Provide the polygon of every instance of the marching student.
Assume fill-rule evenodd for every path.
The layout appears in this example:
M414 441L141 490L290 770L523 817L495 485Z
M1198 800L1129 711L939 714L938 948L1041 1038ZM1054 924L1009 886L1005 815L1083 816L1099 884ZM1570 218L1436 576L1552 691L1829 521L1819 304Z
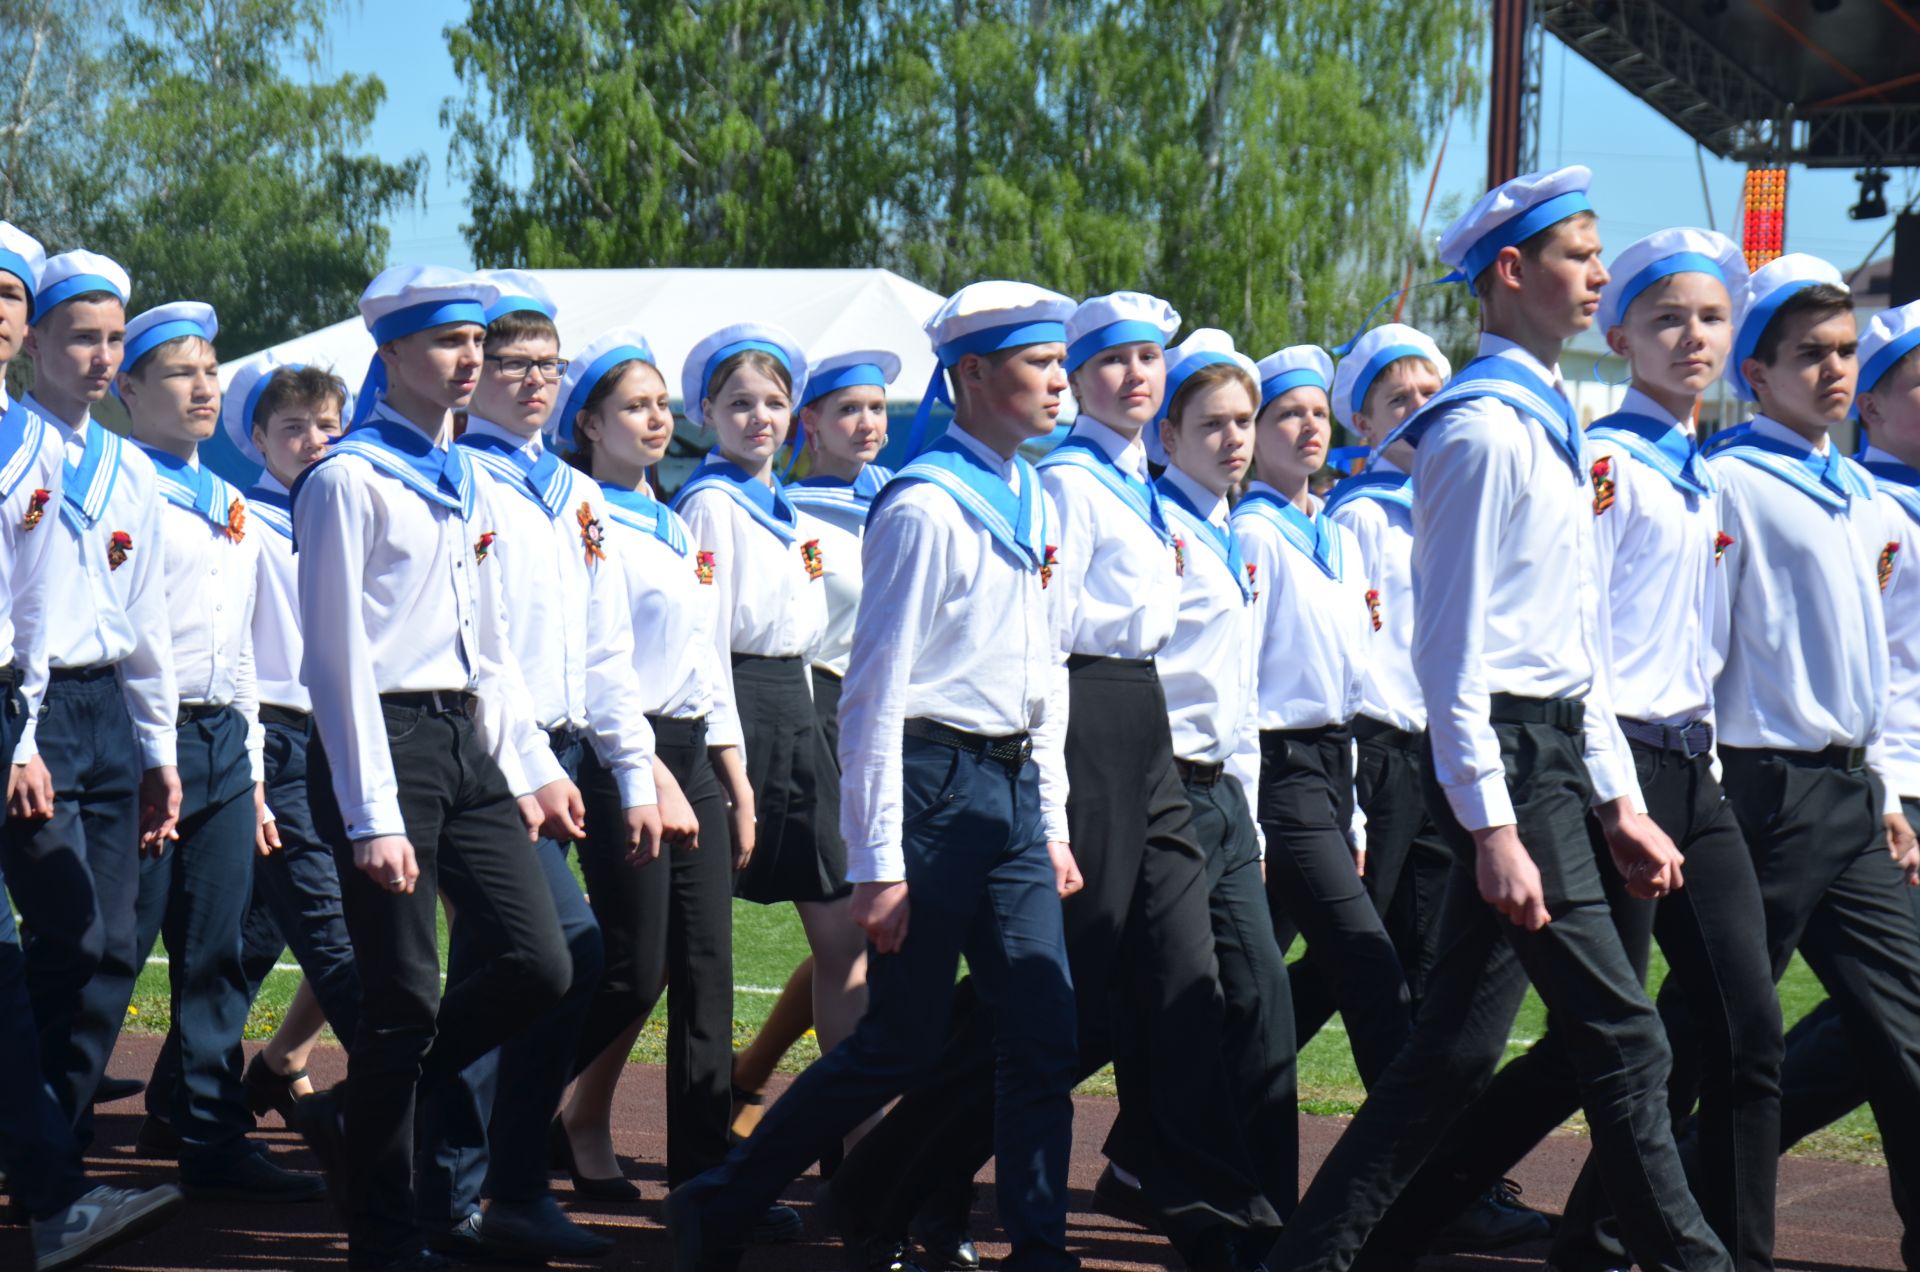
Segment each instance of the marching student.
M1832 264L1792 253L1755 270L1736 322L1727 379L1743 399L1759 404L1750 430L1714 454L1710 467L1722 485L1724 662L1716 687L1719 751L1727 794L1753 856L1766 916L1766 939L1776 980L1798 950L1833 998L1877 1121L1911 1250L1920 1217L1920 982L1920 932L1904 884L1901 858L1911 853L1896 759L1893 782L1877 767L1895 753L1881 745L1890 706L1890 623L1881 588L1891 587L1904 541L1875 494L1875 478L1843 454L1830 431L1847 417L1861 371L1852 298ZM1884 378L1895 359L1876 341L1880 364L1868 366L1876 392L1863 414L1901 406Z
M775 327L745 322L724 328L699 340L682 368L682 401L689 421L714 430L718 444L674 496L673 507L687 522L698 550L712 554L715 598L722 619L714 638L741 722L756 815L754 850L736 879L736 895L761 904L795 903L814 958L814 1018L821 1047L829 1050L848 1035L864 1009L865 942L848 916L845 847L836 824L838 776L823 760L820 727L811 698L810 662L827 629L826 560L818 521L795 507L773 469L775 455L788 438L796 396L805 392L809 364L788 335Z
M342 909L340 880L333 855L314 826L307 786L312 704L301 674L303 647L289 492L293 484L339 434L349 395L340 377L324 367L281 364L269 356L238 368L222 402L222 425L238 452L263 470L244 495L258 547L256 593L252 634L266 777L266 801L278 833L280 850L257 858L244 947L251 998L283 951L290 948L306 977L271 1040L250 1060L242 1077L250 1109L257 1118L275 1108L290 1125L292 1100L313 1093L305 1062L323 1025L330 1025L343 1046L352 1049L361 998L360 979Z
M1190 1263L1202 1268L1250 1267L1278 1224L1245 1140L1221 1040L1224 1011L1214 955L1206 860L1187 828L1191 814L1174 760L1166 701L1153 660L1175 630L1181 585L1172 530L1149 474L1142 435L1159 414L1165 387L1164 343L1178 329L1179 318L1165 300L1126 291L1083 302L1066 322L1068 375L1080 413L1070 434L1037 467L1061 515L1049 585L1063 614L1064 677L1071 719L1062 750L1038 755L1049 835L1077 845L1086 887L1065 908L1068 956L1075 985L1108 987L1077 996L1080 1070L1084 1077L1114 1059L1121 1100L1134 1111L1128 1157L1142 1187L1110 1202L1125 1217L1147 1211ZM835 1204L844 1212L868 1215L880 1233L904 1232L908 1219L937 1234L962 1231L968 1183L988 1156L993 1094L988 1031L976 1012L961 1022L938 1081L910 1094L853 1150L835 1181ZM967 355L963 332L942 340L943 365Z
M838 707L861 586L860 544L872 501L892 473L873 462L886 444L888 428L886 388L899 373L899 359L889 352L872 350L833 355L810 366L797 430L809 462L809 476L786 486L789 500L820 523L828 625L811 667L813 700L824 746L818 769L837 785ZM750 1134L763 1109L762 1091L775 1068L800 1035L811 1026L812 959L796 968L758 1034L735 1060L733 1082L737 1108L732 1129L736 1135Z
M570 986L571 961L539 859L528 843L563 831L579 798L538 729L508 639L499 562L490 563L499 509L468 448L451 445L451 412L470 403L482 366L487 306L499 298L495 286L457 270L398 265L372 280L360 308L379 349L355 413L364 420L299 477L292 498L304 644L302 671L314 705L315 744L309 754L314 823L334 851L364 996L344 1100L331 1091L297 1102L295 1122L346 1193L350 1267L440 1267L423 1246L412 1186L417 1087L426 1110L438 1086L555 1006ZM440 989L435 936L436 899L442 888L479 944L476 970Z
M634 870L625 843L608 831L618 792L611 774L590 754L582 768L588 832L577 851L606 946L606 970L585 1022L574 1062L580 1073L555 1140L579 1193L602 1200L637 1201L639 1189L622 1177L610 1136L612 1100L638 1030L667 992L667 1179L672 1187L717 1164L726 1155L732 1034L731 901L735 864L753 849L754 802L742 754L741 732L714 641L719 624L712 559L696 549L686 524L652 493L649 479L674 437L668 386L642 333L622 328L593 339L569 364L549 426L550 446L567 448L571 462L594 480L605 506L604 550L625 576L632 632L631 673L656 741L658 758L690 805L698 833L668 837L664 861ZM761 1220L765 1231L791 1231L791 1210Z
M73 1266L165 1222L181 1206L182 1194L170 1184L139 1192L90 1185L70 1119L44 1078L23 951L13 938L11 904L0 904L5 913L0 936L0 1084L10 1095L0 1103L0 1163L14 1202L29 1223L37 1272ZM0 222L0 598L0 696L0 737L10 750L26 719L21 688L29 675L44 684L45 626L51 580L45 567L63 485L61 438L48 422L6 394L3 373L20 350L36 308L35 289L46 259L39 241L8 223ZM8 806L0 810L0 822L43 819L52 813L49 795L21 784L18 771L9 770ZM40 922L39 911L27 910L30 925Z
M1405 1040L1411 1016L1400 959L1362 882L1366 865L1365 825L1354 795L1354 741L1349 722L1359 711L1374 609L1364 562L1353 533L1330 520L1308 483L1324 462L1331 434L1329 392L1333 378L1333 360L1317 346L1294 346L1270 355L1258 364L1261 400L1255 429L1255 479L1234 511L1234 525L1255 581L1254 637L1260 657L1257 742L1238 751L1234 770L1256 808L1265 839L1267 888L1277 939L1284 952L1299 934L1307 939L1302 972L1326 983L1340 1008L1362 1080L1371 1085Z
M251 629L255 604L258 538L247 533L247 506L237 490L199 463L198 448L218 427L220 404L215 311L199 302L172 302L147 310L128 323L117 392L127 407L133 436L154 467L162 508L158 535L149 549L160 560L175 683L178 691L177 752L183 794L176 843L168 853L143 867L138 900L138 951L142 961L163 933L169 960L171 1025L147 1091L146 1141L176 1146L189 1196L274 1203L319 1198L325 1187L320 1177L284 1171L245 1138L253 1125L241 1086L240 1042L250 1004L241 957L242 932L250 901L254 857L278 850L278 835L266 808Z
M45 612L46 674L31 666L21 688L26 707L10 787L39 813L11 819L5 830L6 884L22 912L36 917L24 950L47 1081L86 1142L91 1138L91 1104L124 1018L142 960L135 917L141 859L166 852L182 800L174 753L177 699L162 565L160 506L153 465L144 452L92 419L91 406L105 396L121 366L130 283L123 268L102 255L76 250L46 261L24 350L34 359L35 387L21 405L53 426L65 452L61 500L41 508L48 576L68 581L60 602Z
M1566 1026L1599 1167L1633 1257L1647 1268L1725 1269L1731 1264L1687 1189L1662 1096L1670 1060L1659 1023L1616 934L1585 825L1590 803L1599 811L1612 855L1637 895L1661 895L1679 884L1680 854L1640 809L1624 742L1605 702L1592 515L1582 435L1554 370L1563 341L1590 324L1606 276L1584 167L1521 176L1484 195L1442 238L1441 257L1474 286L1483 310L1480 355L1392 436L1414 445L1414 660L1431 727L1429 802L1457 857L1442 923L1441 955L1413 1031L1312 1183L1275 1251L1278 1268L1313 1269L1350 1266L1372 1228L1497 1067L1529 978Z
M1066 1170L1071 1138L1074 1012L1059 900L1080 886L1071 854L1045 819L1036 752L1059 745L1066 703L1056 671L1059 643L1050 501L1018 446L1050 432L1059 408L1068 299L1023 283L972 284L948 300L926 326L959 403L949 432L891 482L873 509L863 551L863 591L842 703L841 763L848 780L842 812L857 919L872 944L870 1007L850 1038L804 1072L722 1165L673 1190L665 1212L680 1272L734 1265L745 1228L793 1177L891 1098L929 1074L947 1043L958 961L964 954L996 1039L999 1100L993 1123L1001 1217L1012 1245L1010 1269L1077 1267L1066 1247ZM856 1267L913 1269L894 1240L849 1232Z
M491 495L499 585L508 602L507 644L526 684L534 715L558 768L577 785L588 750L612 776L618 799L604 814L634 866L650 865L660 852L660 820L652 757L653 738L632 673L633 634L623 572L607 563L604 507L597 488L546 447L543 432L565 371L551 298L533 276L509 269L484 275L502 294L490 308L481 368L459 442ZM611 1239L572 1224L551 1196L546 1175L550 1125L573 1071L574 1053L605 962L601 930L568 864L569 842L583 837L584 804L573 804L560 836L542 836L534 850L571 956L572 978L564 997L519 1034L468 1067L442 1090L434 1140L417 1179L421 1210L449 1225L429 1245L459 1256L528 1259L592 1256L611 1248ZM450 928L448 975L456 979L474 971L485 945L457 907Z

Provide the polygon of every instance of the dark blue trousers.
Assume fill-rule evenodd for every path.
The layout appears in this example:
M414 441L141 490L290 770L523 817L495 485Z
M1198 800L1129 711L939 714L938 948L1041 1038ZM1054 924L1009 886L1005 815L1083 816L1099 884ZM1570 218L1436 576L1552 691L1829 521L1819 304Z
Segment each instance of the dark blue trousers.
M428 1229L458 1222L478 1208L483 1194L504 1202L530 1201L548 1191L548 1130L573 1071L576 1044L604 968L605 956L600 927L568 865L568 846L544 838L530 847L549 890L572 961L572 981L559 1002L528 1022L523 1031L422 1095L423 1115L417 1129L416 1189L422 1224ZM449 935L449 983L473 974L487 955L456 908ZM569 776L577 782L585 743L576 735L554 738L554 753Z
M695 1199L715 1243L729 1244L806 1168L889 1100L916 1085L933 1070L948 1040L958 960L966 956L975 991L994 1019L997 1098L994 1117L998 1210L1012 1247L1008 1269L1076 1267L1065 1246L1066 1174L1072 1119L1070 1089L1078 1060L1073 989L1067 966L1062 915L1040 821L1037 772L1029 762L1014 774L997 761L908 737L903 747L903 840L910 911L905 946L893 954L868 953L869 1008L852 1036L806 1071L769 1111L754 1135L718 1166L682 1186Z
M1 840L9 889L29 925L25 945L28 988L40 1034L40 1053L47 1081L84 1142L91 1139L91 1100L119 1032L144 953L138 946L135 912L139 867L136 794L142 763L115 669L108 666L76 671L54 669L42 705L37 736L40 755L51 776L56 795L54 816L44 823L9 823Z
M251 900L257 817L245 744L246 723L236 708L229 708L178 729L178 765L182 789L179 837L163 855L143 862L139 892L139 942L143 957L163 935L169 963L171 1025L146 1093L147 1113L170 1122L183 1139L182 1162L189 1175L198 1161L219 1162L245 1150L244 1137L254 1126L242 1094L240 1041L252 999L241 959L241 932Z
M0 1091L7 1093L0 1101L0 1168L6 1172L8 1189L32 1219L44 1219L60 1213L87 1190L80 1151L71 1122L44 1077L27 978L26 956L11 936L11 906L0 906L7 911L8 934L0 942ZM18 690L9 683L0 702L0 742L10 755L20 733L24 706ZM5 823L6 809L0 805L0 823Z
M277 853L255 859L253 898L242 937L250 995L254 997L283 951L290 948L335 1034L350 1050L360 1010L361 984L342 908L340 882L334 856L315 830L307 790L308 726L268 717L264 722L264 752L268 806L274 815L282 847Z

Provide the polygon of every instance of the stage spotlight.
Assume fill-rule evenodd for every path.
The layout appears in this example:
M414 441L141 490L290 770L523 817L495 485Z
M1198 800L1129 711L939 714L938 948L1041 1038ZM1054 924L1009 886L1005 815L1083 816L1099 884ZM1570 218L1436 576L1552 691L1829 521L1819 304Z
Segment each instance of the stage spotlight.
M1888 215L1889 210L1884 191L1890 175L1883 170L1869 169L1856 174L1855 178L1861 188L1860 200L1848 210L1850 218L1856 220L1876 219Z

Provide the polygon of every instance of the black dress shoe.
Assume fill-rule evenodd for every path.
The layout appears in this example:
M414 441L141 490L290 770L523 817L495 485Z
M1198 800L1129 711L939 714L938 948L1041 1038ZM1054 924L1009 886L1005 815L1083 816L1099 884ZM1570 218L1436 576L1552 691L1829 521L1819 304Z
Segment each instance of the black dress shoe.
M1093 1195L1096 1210L1112 1218L1157 1231L1161 1224L1161 1218L1140 1187L1124 1182L1109 1163L1103 1170L1096 1183Z
M460 1222L448 1228L431 1231L426 1238L427 1247L432 1252L446 1257L456 1263L483 1263L491 1260L479 1232L481 1212L475 1210Z
M949 1221L916 1221L911 1228L911 1236L925 1257L920 1261L921 1267L930 1272L971 1272L980 1266L979 1254L966 1227Z
M1522 1203L1519 1199L1519 1186L1510 1180L1503 1180L1454 1219L1436 1236L1433 1249L1446 1252L1491 1252L1534 1241L1546 1240L1554 1234L1555 1224L1551 1217Z
M110 1076L103 1076L97 1085L92 1101L95 1106L119 1101L144 1093L147 1085L144 1080L133 1078L118 1078Z
M736 1240L731 1242L710 1237L702 1220L700 1204L686 1184L669 1193L663 1205L663 1217L672 1253L672 1272L731 1272L739 1266L744 1246Z
M181 1138L169 1122L149 1114L143 1120L137 1133L135 1145L138 1152L143 1156L160 1159L177 1160L183 1147Z
M551 1124L549 1139L550 1167L564 1172L570 1179L576 1196L582 1199L613 1203L634 1203L641 1199L640 1190L623 1176L588 1177L579 1172L570 1139L562 1121L557 1117Z
M244 1072L242 1087L247 1106L257 1120L270 1111L278 1111L284 1123L291 1126L293 1105L301 1098L294 1091L295 1083L308 1078L305 1068L285 1076L275 1072L267 1065L263 1052L257 1052L248 1063Z
M751 1245L766 1245L790 1243L798 1239L804 1232L804 1224L797 1212L787 1206L776 1204L770 1206L754 1221L748 1226L745 1235L746 1242Z
M290 1124L300 1135L318 1160L327 1192L343 1218L347 1215L347 1158L344 1122L344 1085L300 1099L293 1107Z
M288 1171L275 1164L264 1151L245 1151L234 1157L217 1162L183 1161L182 1180L189 1199L263 1203L291 1203L317 1201L326 1194L326 1181L317 1175Z
M508 1203L492 1202L480 1217L476 1230L487 1255L512 1262L543 1263L549 1259L568 1260L603 1256L616 1244L611 1238L573 1223L549 1194L532 1201Z
M862 1242L848 1242L847 1247L847 1272L925 1272L926 1265L916 1263L910 1256L907 1242L876 1239Z

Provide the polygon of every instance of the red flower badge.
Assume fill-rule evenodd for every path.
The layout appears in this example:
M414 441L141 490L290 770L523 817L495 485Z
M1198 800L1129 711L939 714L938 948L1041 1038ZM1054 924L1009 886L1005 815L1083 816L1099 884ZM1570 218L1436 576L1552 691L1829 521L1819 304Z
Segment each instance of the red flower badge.
M1722 529L1716 533L1714 544L1714 561L1716 565L1720 563L1728 547L1733 546L1736 540Z
M1257 562L1245 562L1244 566L1248 587L1253 599L1258 599L1259 593L1257 585Z
M819 540L807 540L801 547L801 555L804 566L810 580L819 580L824 574L824 560Z
M1889 586L1894 568L1901 546L1897 541L1890 541L1885 546L1878 559L1878 582L1880 590L1884 593Z
M238 543L244 539L246 520L246 507L243 499L236 497L230 502L225 533L231 542Z
M116 570L123 565L133 550L133 539L126 531L114 531L111 535L107 554L110 571Z
M1039 574L1043 589L1049 586L1053 568L1057 563L1057 549L1055 545L1045 545L1043 553L1043 558L1039 570Z
M696 573L699 583L703 585L713 585L715 575L715 554L709 550L699 550L696 557Z
M44 488L36 488L32 493L23 520L23 530L31 531L42 521L46 507L51 499L51 490Z
M588 564L605 559L604 543L605 537L601 521L594 516L590 502L582 501L577 509L576 518L579 525L585 560Z
M1613 461L1611 457L1604 456L1595 460L1591 467L1591 478L1593 489L1593 508L1596 516L1601 515L1612 506L1615 500L1615 479L1613 475Z
M1370 616L1372 629L1376 631L1382 630L1382 620L1380 610L1380 595L1378 589L1368 589L1365 596Z
M1183 538L1177 536L1173 537L1174 557L1177 576L1184 577L1185 569L1185 546Z
M496 537L495 532L488 531L481 534L475 543L474 549L476 564L483 562L487 559Z

